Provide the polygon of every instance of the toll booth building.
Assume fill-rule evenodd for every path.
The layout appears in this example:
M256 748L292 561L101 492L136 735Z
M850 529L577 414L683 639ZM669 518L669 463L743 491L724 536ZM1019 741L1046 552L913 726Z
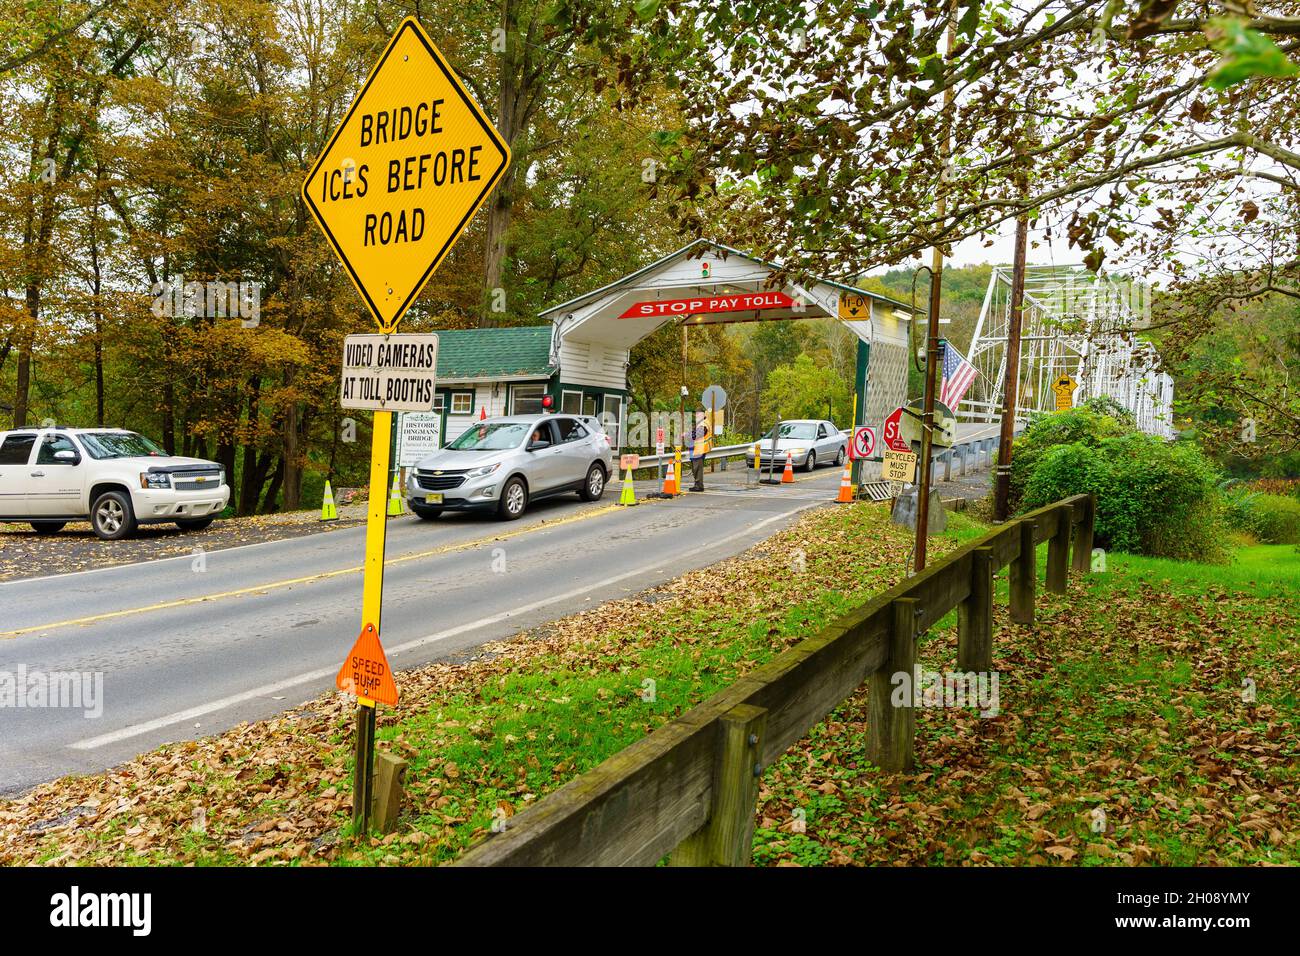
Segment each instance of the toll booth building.
M434 409L442 418L441 444L453 440L480 417L542 412L544 396L550 395L553 409L602 417L612 437L625 418L627 351L592 349L582 342L561 347L553 341L554 327L549 324L535 326L439 331L438 380Z
M899 301L822 278L802 284L773 282L779 266L702 238L612 283L542 311L543 325L439 332L438 385L435 410L442 413L444 443L455 438L478 417L540 412L547 394L558 411L599 416L617 447L626 424L629 352L635 344L668 323L690 327L707 324L837 317L858 337L858 423L877 424L906 399L910 307Z

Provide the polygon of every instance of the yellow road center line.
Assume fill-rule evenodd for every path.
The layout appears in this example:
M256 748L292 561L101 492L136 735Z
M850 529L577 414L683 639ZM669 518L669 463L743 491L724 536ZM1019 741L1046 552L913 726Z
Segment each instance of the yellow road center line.
M170 609L251 594L258 594L278 589L363 572L364 564L351 567L302 576L213 594L156 603L151 605L109 612L56 622L0 632L0 640L8 640L30 633L47 631L58 628L90 624L137 614ZM386 560L385 567L471 548L592 518L618 510L618 506L613 504L558 520L541 522L515 530L465 542L445 545L441 547Z

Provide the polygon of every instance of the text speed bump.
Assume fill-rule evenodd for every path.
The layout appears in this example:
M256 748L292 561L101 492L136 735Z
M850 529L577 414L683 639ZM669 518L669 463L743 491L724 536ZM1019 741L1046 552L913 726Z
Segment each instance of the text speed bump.
M381 411L430 412L435 397L438 338L437 334L347 335L344 344L340 399L343 408Z
M302 195L382 331L392 330L501 177L510 162L510 150L414 17L402 22L303 185Z
M336 685L338 689L364 700L376 701L394 707L398 701L398 691L375 627L367 622L336 677Z

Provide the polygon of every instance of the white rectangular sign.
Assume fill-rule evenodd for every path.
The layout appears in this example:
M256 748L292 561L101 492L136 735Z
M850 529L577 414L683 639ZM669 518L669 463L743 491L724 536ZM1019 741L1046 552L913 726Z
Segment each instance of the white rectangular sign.
M345 337L340 402L343 408L369 410L431 412L435 395L438 336L434 334L363 334Z
M400 415L400 425L398 441L398 467L414 467L418 462L440 449L441 416L440 412L411 412Z

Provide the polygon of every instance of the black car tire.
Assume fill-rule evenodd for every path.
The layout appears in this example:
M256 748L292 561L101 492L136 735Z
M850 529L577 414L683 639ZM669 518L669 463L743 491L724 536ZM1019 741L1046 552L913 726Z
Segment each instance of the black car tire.
M843 468L846 453L844 446L840 446L837 452L837 455L835 461L836 468Z
M502 488L498 505L498 515L503 520L514 520L522 516L527 507L528 493L526 485L522 478L516 476L509 479Z
M607 476L605 470L598 464L593 464L589 469L585 478L583 486L579 493L582 500L590 502L599 500L603 496L607 483Z
M813 472L816 466L816 456L815 452L810 450L807 456L804 470L809 473Z
M200 518L186 519L178 519L175 523L182 531L189 532L195 532L204 530L212 524L215 519L215 515Z
M122 491L110 490L99 495L92 505L90 517L92 528L97 536L104 540L119 540L130 536L135 532L137 525L130 496Z
M40 522L32 522L31 527L37 534L42 536L55 534L65 527L66 522L48 521L42 521Z
M436 507L430 507L412 502L410 504L412 512L421 519L427 521L437 519L442 513L443 509Z

